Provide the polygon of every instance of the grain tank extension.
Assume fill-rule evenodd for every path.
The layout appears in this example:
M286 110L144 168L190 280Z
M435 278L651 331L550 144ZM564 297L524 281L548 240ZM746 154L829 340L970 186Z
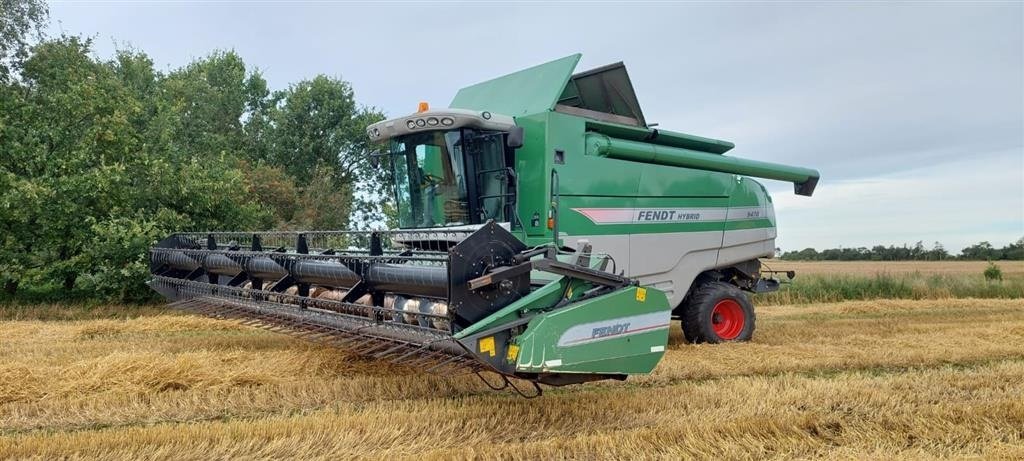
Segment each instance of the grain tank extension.
M150 251L151 286L184 310L227 317L335 344L362 355L444 373L456 370L496 372L507 387L512 377L552 386L650 373L665 352L670 322L679 319L689 341L713 343L751 339L755 315L747 293L777 290L778 281L761 275L760 259L773 257L777 224L771 198L756 178L792 182L796 194L811 196L820 177L815 170L730 157L731 142L654 128L644 117L626 70L621 63L573 74L580 55L574 55L461 89L446 109L432 109L421 103L419 112L370 125L366 134L379 146L381 166L390 171L399 229L364 233L352 231L184 233L165 238Z

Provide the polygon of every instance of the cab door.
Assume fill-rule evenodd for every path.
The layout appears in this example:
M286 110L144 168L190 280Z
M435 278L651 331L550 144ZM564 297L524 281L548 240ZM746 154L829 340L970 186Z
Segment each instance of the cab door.
M505 145L505 133L496 132L490 133L463 129L463 147L465 151L468 185L472 195L470 201L475 223L483 223L489 220L511 222L510 204L514 201L514 194L511 190L510 179L510 164Z

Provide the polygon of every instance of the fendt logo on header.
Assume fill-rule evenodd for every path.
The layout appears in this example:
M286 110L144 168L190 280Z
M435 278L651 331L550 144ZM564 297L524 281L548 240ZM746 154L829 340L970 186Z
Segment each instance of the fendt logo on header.
M608 326L593 328L591 338L597 338L602 337L622 334L630 330L629 329L630 323L626 322Z
M569 328L563 333L557 342L558 347L575 346L594 342L610 340L667 328L670 320L670 311L665 311L652 312L624 317L576 325Z

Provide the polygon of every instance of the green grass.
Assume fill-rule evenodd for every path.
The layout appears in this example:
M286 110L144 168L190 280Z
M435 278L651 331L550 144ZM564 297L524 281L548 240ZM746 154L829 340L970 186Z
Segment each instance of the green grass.
M903 273L882 273L870 275L832 274L815 274L799 276L790 283L784 283L779 291L755 296L755 302L762 305L831 302L850 300L893 299L997 298L1011 299L1024 298L1024 277L1014 277L999 281L986 280L979 274L923 274L919 272Z

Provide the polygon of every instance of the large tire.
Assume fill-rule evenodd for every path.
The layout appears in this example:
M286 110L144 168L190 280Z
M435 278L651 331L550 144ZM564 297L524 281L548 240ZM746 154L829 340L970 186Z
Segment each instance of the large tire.
M755 316L753 306L744 292L734 285L718 281L707 281L700 284L686 301L683 307L682 328L686 339L692 343L719 343L751 340L755 327Z

